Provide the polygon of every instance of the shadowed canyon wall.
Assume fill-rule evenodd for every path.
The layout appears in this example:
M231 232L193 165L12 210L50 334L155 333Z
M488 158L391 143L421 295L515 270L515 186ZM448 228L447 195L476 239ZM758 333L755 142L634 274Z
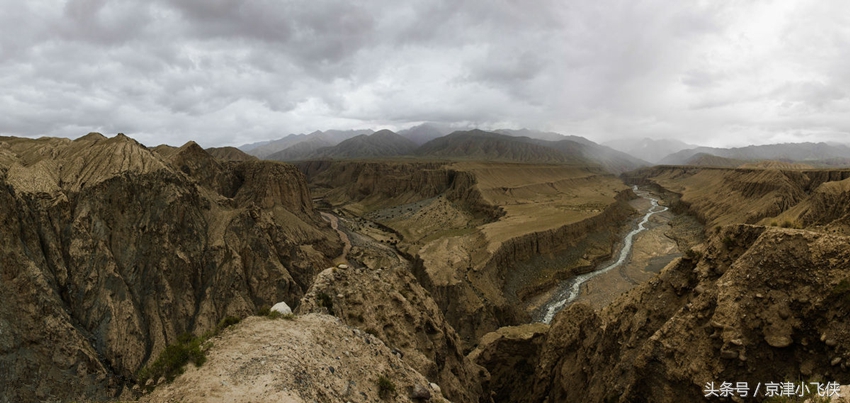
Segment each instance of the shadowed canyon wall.
M193 142L182 147L151 150L122 135L107 139L97 133L73 141L62 139L0 139L0 300L0 389L9 401L32 401L56 398L102 398L117 395L141 366L184 332L199 334L211 329L224 315L245 316L256 311L256 307L282 301L295 305L318 274L342 248L336 236L314 211L303 175L294 166L259 161L229 162L215 160Z

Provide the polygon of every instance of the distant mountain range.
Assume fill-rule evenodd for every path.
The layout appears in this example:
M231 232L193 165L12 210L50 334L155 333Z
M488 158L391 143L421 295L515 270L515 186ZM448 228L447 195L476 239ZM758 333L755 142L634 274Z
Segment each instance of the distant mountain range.
M665 157L669 155L683 150L696 148L697 146L692 145L673 139L660 139L656 140L648 138L634 139L624 138L601 143L604 145L632 156L651 163L657 163Z
M364 130L351 130L343 131L337 130L317 131L307 134L292 134L277 140L247 144L237 147L242 151L262 159L266 159L269 155L286 149L299 143L307 141L315 142L319 140L325 141L328 146L335 145L343 141L356 136L364 134L372 134L374 131L370 129Z
M409 128L398 132L399 135L408 139L415 143L417 145L421 145L435 139L446 135L454 131L452 128L446 125L442 125L433 123L427 123Z
M770 160L793 163L805 163L813 165L826 165L833 166L850 164L850 148L844 145L821 143L784 143L779 144L752 146L737 148L721 148L699 147L679 151L671 154L657 162L661 165L688 165L695 156L702 154L747 162Z
M321 146L329 143L323 139L309 139L268 156L267 159L287 161L334 158L340 159L367 158L382 158L406 155L410 155L418 147L414 142L389 130L383 130L370 134L363 134L350 138L332 146Z
M338 130L318 131L307 134L291 134L281 139L242 145L239 149L258 158L282 161L294 161L314 159L347 159L409 157L449 159L473 159L520 162L585 164L597 164L614 173L620 173L648 165L685 165L727 167L801 167L805 166L826 167L850 166L850 147L838 144L816 143L793 143L731 148L698 147L673 139L621 139L607 142L601 145L582 137L527 129L501 129L490 132L476 129L455 131L449 126L435 123L425 123L395 133L389 130L373 131L369 129L342 131ZM236 155L230 149L227 154Z
M588 164L592 162L582 157L579 150L561 150L541 144L527 137L515 137L479 130L459 131L433 140L419 147L416 151L417 156L453 159L474 159L516 162L564 163Z
M476 129L442 134L448 128L425 124L397 133L387 130L355 136L333 145L321 131L305 135L290 135L283 139L254 148L244 147L248 153L271 160L290 161L317 159L350 159L402 157L459 160L485 160L511 162L598 165L613 173L620 173L650 164L636 158L577 136L566 136L555 133L526 130L501 130L497 132L488 132ZM292 144L286 148L270 154L264 154L273 143L277 148L284 144L284 139ZM421 144L417 143L428 138L432 139Z

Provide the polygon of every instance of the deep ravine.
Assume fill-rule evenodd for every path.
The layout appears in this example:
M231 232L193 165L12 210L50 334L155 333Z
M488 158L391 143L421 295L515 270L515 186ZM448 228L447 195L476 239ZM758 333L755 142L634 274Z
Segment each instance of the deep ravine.
M577 276L561 283L549 302L540 310L541 314L538 320L545 323L549 323L556 313L573 302L578 298L582 285L593 278L618 267L625 263L630 254L635 236L647 229L646 225L654 214L661 213L667 211L668 207L658 205L658 199L653 197L647 192L639 190L637 186L633 186L635 193L651 202L651 206L647 212L643 217L636 228L629 232L625 237L620 251L617 260L598 270Z

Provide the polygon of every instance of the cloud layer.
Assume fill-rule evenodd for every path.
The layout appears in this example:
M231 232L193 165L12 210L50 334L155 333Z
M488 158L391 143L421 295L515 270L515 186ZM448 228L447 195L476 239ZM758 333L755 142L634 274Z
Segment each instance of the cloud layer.
M205 146L235 145L320 129L383 128L399 129L427 121L492 128L532 128L584 136L600 142L621 137L673 137L693 144L727 146L797 141L846 141L850 127L850 3L838 1L677 2L673 1L432 1L242 1L217 0L149 1L70 0L59 6L53 1L2 2L0 48L0 135L77 137L90 131L124 132L147 144L181 144L191 139Z

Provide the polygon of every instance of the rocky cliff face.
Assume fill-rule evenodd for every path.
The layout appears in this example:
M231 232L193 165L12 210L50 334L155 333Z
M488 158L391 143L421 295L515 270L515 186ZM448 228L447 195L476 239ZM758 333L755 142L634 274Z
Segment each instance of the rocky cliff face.
M283 300L294 306L312 282L313 278L341 248L336 236L314 211L303 176L292 166L266 162L220 162L192 143L166 153L154 152L122 135L107 139L97 133L76 140L4 138L0 148L0 232L1 244L0 321L0 389L5 400L26 401L113 396L132 381L135 372L183 332L202 334L226 315L244 316L255 311L257 306Z
M448 189L453 179L451 172L442 168L447 164L438 162L398 162L336 161L306 161L295 164L306 176L310 184L315 186L318 196L323 196L330 202L336 204L362 202L373 208L406 203L439 195ZM329 192L322 193L323 189Z
M299 306L298 313L330 311L349 325L374 335L393 348L406 363L433 382L437 383L446 397L455 402L489 402L489 375L485 369L475 364L464 356L460 338L445 318L429 292L424 289L410 272L410 263L397 255L389 248L375 245L371 247L353 247L349 258L356 262L356 268L331 268L321 272Z
M666 267L657 278L634 289L598 313L583 304L574 304L557 315L535 360L536 371L529 381L534 385L525 397L511 401L548 402L659 402L702 401L706 383L726 381L747 382L754 388L757 383L803 380L835 381L846 385L850 378L846 363L850 356L850 323L845 319L850 309L850 277L845 269L850 253L846 247L848 238L809 231L742 225L724 227L689 259L683 258ZM533 342L529 339L521 343L523 349L532 351ZM493 373L498 373L492 361L487 365Z
M635 212L626 202L617 202L608 207L605 211L588 219L549 230L528 233L503 242L491 253L480 253L469 260L470 267L446 281L439 272L428 268L440 262L417 259L413 270L421 283L429 289L449 320L462 337L467 348L474 346L483 335L504 326L511 326L529 322L531 318L522 305L521 298L534 294L545 288L555 286L557 282L577 273L565 271L542 281L539 268L524 268L520 274L517 267L521 262L542 256L553 256L575 247L584 240L587 234L603 230L611 230L612 234ZM595 260L605 260L612 254L614 239L605 238L601 256L594 256ZM483 239L462 247L467 250L485 251L488 245ZM512 277L520 277L521 286L508 283Z
M326 315L311 314L288 319L272 319L260 317L250 317L213 339L207 362L201 367L188 366L187 371L172 383L158 386L152 394L142 397L139 401L152 403L180 401L196 403L223 401L240 403L261 402L377 402L381 401L404 402L423 402L423 396L430 396L430 402L439 403L450 402L441 395L439 388L431 386L426 378L401 359L378 338L342 323L336 318ZM386 382L382 388L381 378Z
M552 286L570 271L543 281L544 274L535 269L523 270L522 280L515 269L518 263L540 256L555 256L581 244L591 233L608 231L615 234L634 211L625 201L636 196L617 179L596 168L550 165L485 163L316 161L300 163L299 167L307 176L315 195L351 214L368 216L395 233L400 239L396 247L414 263L413 270L417 279L432 295L447 319L460 335L464 349L471 349L481 336L502 326L520 324L530 319L517 294L530 295ZM576 260L584 254L591 259L608 258L615 240L604 237L592 247L601 253L580 253ZM540 204L540 209L528 208Z
M510 402L521 401L532 393L533 382L537 364L550 327L542 322L524 325L503 327L482 337L479 344L469 355L469 359L485 368L490 372L493 391L494 402Z
M758 223L767 218L775 217L806 200L812 192L825 183L844 180L850 177L850 171L842 170L796 170L688 167L681 166L658 166L638 170L622 175L627 183L654 185L677 195L682 209L696 216L710 227L734 223Z

